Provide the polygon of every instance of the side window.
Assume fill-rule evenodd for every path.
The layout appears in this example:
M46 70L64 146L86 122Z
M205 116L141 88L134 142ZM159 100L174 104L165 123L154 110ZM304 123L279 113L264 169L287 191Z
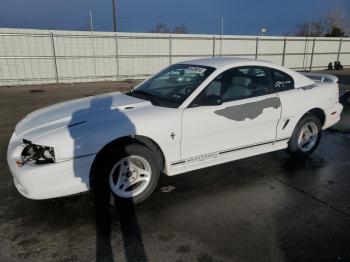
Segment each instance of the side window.
M272 69L272 71L273 87L275 92L279 92L289 90L294 89L294 81L292 77L285 73L277 70Z
M271 87L269 75L269 70L261 67L240 67L229 70L223 73L221 78L222 86L222 90L221 97L224 102L233 101L235 100L260 96L270 93Z
M206 100L207 98L213 96L218 97L224 102L234 101L236 100L260 96L271 93L271 86L270 73L269 69L261 67L247 66L249 67L239 67L228 70L216 77L199 95L192 103L190 106L192 107L197 106L201 104L206 104L201 102Z

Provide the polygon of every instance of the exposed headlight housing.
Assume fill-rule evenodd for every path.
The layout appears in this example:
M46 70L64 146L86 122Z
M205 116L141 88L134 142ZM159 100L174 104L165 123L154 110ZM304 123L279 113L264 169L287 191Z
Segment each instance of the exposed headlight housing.
M21 165L25 164L27 162L32 161L37 164L55 163L55 154L54 149L53 147L38 145L34 144L29 141L24 139L23 143L25 146L21 154L22 161Z

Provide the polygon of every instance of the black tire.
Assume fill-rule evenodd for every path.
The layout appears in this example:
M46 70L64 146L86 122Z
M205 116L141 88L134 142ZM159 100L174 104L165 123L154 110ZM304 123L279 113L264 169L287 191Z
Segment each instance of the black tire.
M92 169L92 182L91 180L93 194L96 201L104 201L112 195L115 201L127 201L137 204L148 198L153 192L157 186L160 174L160 168L159 164L160 162L156 153L149 148L141 144L133 143L134 144L121 145L117 146L117 148L113 147L109 148L99 155ZM147 160L151 168L151 178L149 183L142 193L136 196L124 198L113 193L109 183L109 178L113 167L122 159L129 156L138 156Z
M302 118L297 124L294 130L291 138L288 144L287 152L291 155L295 157L301 158L305 158L312 154L317 148L321 140L322 128L320 120L315 115L309 114L302 117ZM303 127L309 123L314 123L317 128L317 138L314 145L312 147L305 151L306 150L301 150L298 143L298 139L302 130Z
M344 94L340 99L340 101L343 106L350 106L350 92L348 92Z

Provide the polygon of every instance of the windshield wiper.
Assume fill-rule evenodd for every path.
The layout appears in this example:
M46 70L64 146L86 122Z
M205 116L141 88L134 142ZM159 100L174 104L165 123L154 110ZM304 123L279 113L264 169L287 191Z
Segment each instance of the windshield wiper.
M135 90L137 89L130 91L130 94L134 94L143 96L143 97L147 98L156 105L159 105L160 104L158 100L155 96L150 93L140 90Z

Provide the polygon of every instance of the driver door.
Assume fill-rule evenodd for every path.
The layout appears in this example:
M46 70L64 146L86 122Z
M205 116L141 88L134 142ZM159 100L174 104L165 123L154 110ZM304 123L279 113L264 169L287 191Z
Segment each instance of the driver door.
M204 89L183 113L182 124L181 156L183 160L199 157L208 154L229 150L242 148L274 141L276 137L276 129L281 113L281 108L280 101L277 95L272 92L270 72L269 68L257 67L240 67L228 70L221 74L210 84ZM205 102L209 97L212 102L214 97L219 99L223 102L216 105L209 105Z

